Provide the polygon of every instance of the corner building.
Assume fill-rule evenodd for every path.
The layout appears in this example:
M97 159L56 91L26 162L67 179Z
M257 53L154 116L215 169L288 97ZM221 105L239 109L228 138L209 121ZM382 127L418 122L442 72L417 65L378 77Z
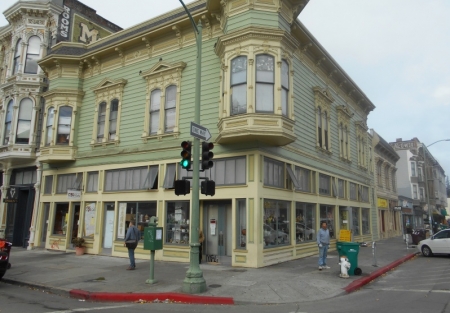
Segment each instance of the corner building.
M333 238L332 249L341 229L351 230L355 241L378 239L378 225L370 167L372 138L368 133L367 116L375 107L361 90L299 21L298 17L308 0L274 1L200 0L187 5L192 16L203 24L201 91L201 125L210 130L214 144L214 167L200 174L216 181L215 197L200 196L200 225L205 235L203 252L208 259L217 258L234 266L261 267L317 253L316 235L321 221L327 221ZM127 256L123 241L130 220L135 219L138 227L143 230L150 216L159 216L159 225L164 227L164 249L155 252L158 260L189 262L190 206L191 195L175 196L174 181L188 175L179 165L182 140L191 140L189 127L194 118L194 97L197 47L192 26L182 7L88 45L59 43L39 65L48 73L50 88L44 95L45 104L39 161L44 165L36 244L40 244L43 232L47 234L44 244L47 249L70 250L72 237L83 236L87 242L87 253ZM70 141L57 145L59 123L62 107L70 111ZM150 258L140 242L136 252L138 258Z

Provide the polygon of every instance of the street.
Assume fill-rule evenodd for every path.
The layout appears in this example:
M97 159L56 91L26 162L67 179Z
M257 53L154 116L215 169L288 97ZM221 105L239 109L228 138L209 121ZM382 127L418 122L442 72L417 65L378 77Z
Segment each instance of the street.
M296 304L259 305L240 303L233 306L193 305L166 303L102 303L88 302L55 295L32 288L0 283L0 313L16 313L31 312L42 313L97 312L101 311L135 313L144 311L161 312L230 312L263 313L275 312L280 313L303 313L359 312L376 313L380 312L413 313L450 313L450 282L448 275L450 268L450 257L446 256L427 258L419 255L371 283L362 289L351 294L341 296L318 302L313 301Z

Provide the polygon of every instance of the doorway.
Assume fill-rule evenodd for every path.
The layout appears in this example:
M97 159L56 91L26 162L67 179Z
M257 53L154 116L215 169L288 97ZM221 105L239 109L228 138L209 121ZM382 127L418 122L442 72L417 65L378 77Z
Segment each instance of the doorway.
M206 262L217 262L229 264L231 265L232 247L232 206L231 201L212 202L206 201L203 204L203 230L205 238L203 252Z
M6 235L6 239L11 242L12 242L13 246L20 246L26 249L30 236L30 229L33 207L35 191L32 187L19 187L18 202L16 203L8 203L7 206Z
M43 213L44 215L41 226L42 225L41 230L42 228L40 245L41 248L45 248L45 246L47 238L47 233L49 221L49 217L50 205L49 203L45 203L43 207L44 212Z
M74 238L78 237L78 232L80 221L79 223L80 215L80 204L78 203L73 204L73 208L74 207L72 219L71 236L71 243L73 239Z
M106 253L110 253L112 251L104 249L112 249L113 241L114 218L115 213L114 208L114 203L105 203L104 227L103 238L103 243L102 247L104 251L102 252Z

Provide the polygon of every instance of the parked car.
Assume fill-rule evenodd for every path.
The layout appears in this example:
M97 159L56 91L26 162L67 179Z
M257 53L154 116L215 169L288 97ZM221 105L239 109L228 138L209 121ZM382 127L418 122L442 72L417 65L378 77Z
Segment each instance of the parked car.
M6 272L6 270L10 268L9 257L12 244L4 239L0 239L0 279L3 277Z
M422 254L427 257L431 256L434 254L450 254L450 229L439 231L439 232L427 239L420 241L417 247Z
M264 240L266 245L273 244L288 243L288 234L280 230L276 230L274 229L270 226L266 224L264 224Z
M313 240L314 238L315 231L312 229L304 225L306 224L302 223L296 223L296 235L297 239L301 241L304 240Z

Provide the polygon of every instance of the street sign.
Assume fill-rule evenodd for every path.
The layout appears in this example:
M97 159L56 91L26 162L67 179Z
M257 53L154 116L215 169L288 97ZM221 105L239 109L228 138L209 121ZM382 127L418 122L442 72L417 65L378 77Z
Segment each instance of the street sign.
M402 209L402 207L400 206L395 206L394 209L394 211L401 211Z
M211 135L208 129L204 127L193 122L191 122L190 131L190 135L201 140L205 140L206 141L210 139L211 137Z

